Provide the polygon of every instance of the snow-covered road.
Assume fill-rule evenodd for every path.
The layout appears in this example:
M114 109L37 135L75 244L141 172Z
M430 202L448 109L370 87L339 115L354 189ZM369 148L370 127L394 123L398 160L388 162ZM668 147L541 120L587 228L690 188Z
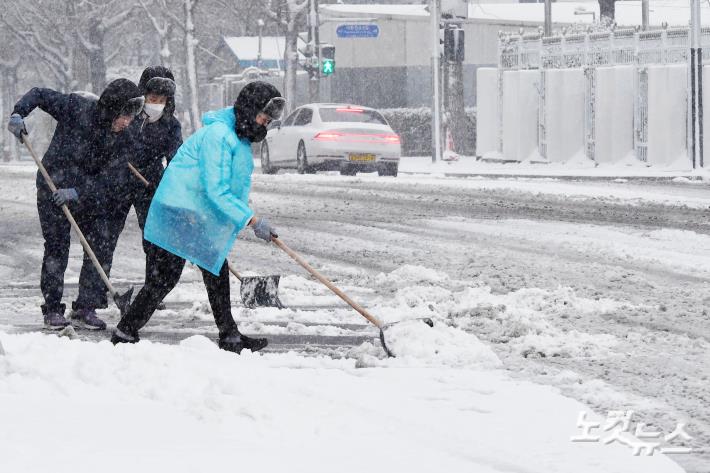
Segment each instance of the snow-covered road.
M387 322L425 316L473 334L490 346L513 378L553 386L604 416L610 410L635 410L635 419L669 433L681 421L687 422L694 454L672 456L690 472L710 472L710 317L706 311L710 273L710 192L703 184L579 182L544 179L450 179L409 176L391 178L282 174L274 176L255 175L252 202L257 212L270 216L283 240ZM297 346L293 337L336 337L308 352L353 358L362 366L379 366L376 349L360 344L375 333L277 249L244 234L236 245L231 261L246 274L283 274L282 297L289 309L237 310L245 331L286 337L280 352ZM41 255L41 241L34 203L33 172L26 166L0 167L0 210L4 222L0 237L0 280L6 285L0 292L0 332L27 332L39 319L37 282ZM212 331L199 271L188 268L178 289L169 296L168 309L151 321L154 330L184 330L187 335ZM119 244L112 277L123 286L142 280L143 262L136 219L132 216ZM461 351L444 349L432 355L446 368L443 376L461 376L450 368L463 365ZM523 471L508 463L492 464L489 459L468 458L472 464L485 465L492 471ZM80 261L80 247L74 246L67 280L76 282ZM339 368L336 361L292 361L307 368ZM401 348L421 357L427 355L425 346L418 352L400 338ZM24 339L10 339L5 351L28 346ZM491 381L500 396L508 388L504 381ZM50 342L37 341L40 351L56 349ZM115 324L117 311L109 308L104 315ZM202 350L201 342L190 339L187 348ZM576 418L565 418L573 436ZM251 359L243 369L248 376L255 362ZM296 380L284 388L301 389ZM491 367L476 357L477 367ZM316 305L323 310L293 308Z

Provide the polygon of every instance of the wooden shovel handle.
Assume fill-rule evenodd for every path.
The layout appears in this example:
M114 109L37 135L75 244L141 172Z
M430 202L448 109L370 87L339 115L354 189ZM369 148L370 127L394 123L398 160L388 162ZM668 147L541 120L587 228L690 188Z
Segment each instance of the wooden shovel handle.
M242 279L238 272L234 269L232 265L228 262L228 268L231 273L241 282L242 282Z
M142 182L145 187L150 187L150 183L145 178L129 161L127 165L129 169L134 175L137 178Z
M328 279L312 267L302 258L296 252L292 250L278 238L273 238L272 241L275 244L285 252L300 265L338 296L369 321L378 328L381 329L383 325L381 321L371 314L363 307L349 297L341 290L337 287Z

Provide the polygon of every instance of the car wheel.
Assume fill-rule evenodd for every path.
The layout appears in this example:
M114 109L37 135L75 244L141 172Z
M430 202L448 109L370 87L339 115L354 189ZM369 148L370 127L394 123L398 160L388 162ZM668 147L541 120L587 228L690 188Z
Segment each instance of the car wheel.
M390 163L386 164L382 167L378 169L378 174L381 176L391 176L396 177L398 173L398 163Z
M313 168L309 166L306 153L305 144L301 141L299 144L297 154L297 170L300 175L306 173L311 174L315 172Z
M270 162L270 156L268 146L265 142L262 142L261 147L261 152L260 152L262 172L264 174L275 174L278 169L272 166Z

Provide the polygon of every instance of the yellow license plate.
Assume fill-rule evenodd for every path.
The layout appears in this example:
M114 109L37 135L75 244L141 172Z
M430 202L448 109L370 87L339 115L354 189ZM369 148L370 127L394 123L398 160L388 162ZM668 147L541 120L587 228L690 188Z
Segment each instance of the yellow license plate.
M377 157L373 154L349 154L349 160L351 161L364 162L371 161L375 161Z

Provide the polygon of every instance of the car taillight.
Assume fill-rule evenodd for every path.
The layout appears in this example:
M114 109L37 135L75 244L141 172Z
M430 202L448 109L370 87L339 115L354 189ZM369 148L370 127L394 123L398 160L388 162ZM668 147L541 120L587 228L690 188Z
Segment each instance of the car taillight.
M334 131L325 131L317 133L314 137L314 140L321 141L334 141L356 143L391 144L400 144L400 137L396 134L363 133L350 133Z
M315 140L324 141L336 141L342 137L342 133L332 132L318 132L314 137Z

